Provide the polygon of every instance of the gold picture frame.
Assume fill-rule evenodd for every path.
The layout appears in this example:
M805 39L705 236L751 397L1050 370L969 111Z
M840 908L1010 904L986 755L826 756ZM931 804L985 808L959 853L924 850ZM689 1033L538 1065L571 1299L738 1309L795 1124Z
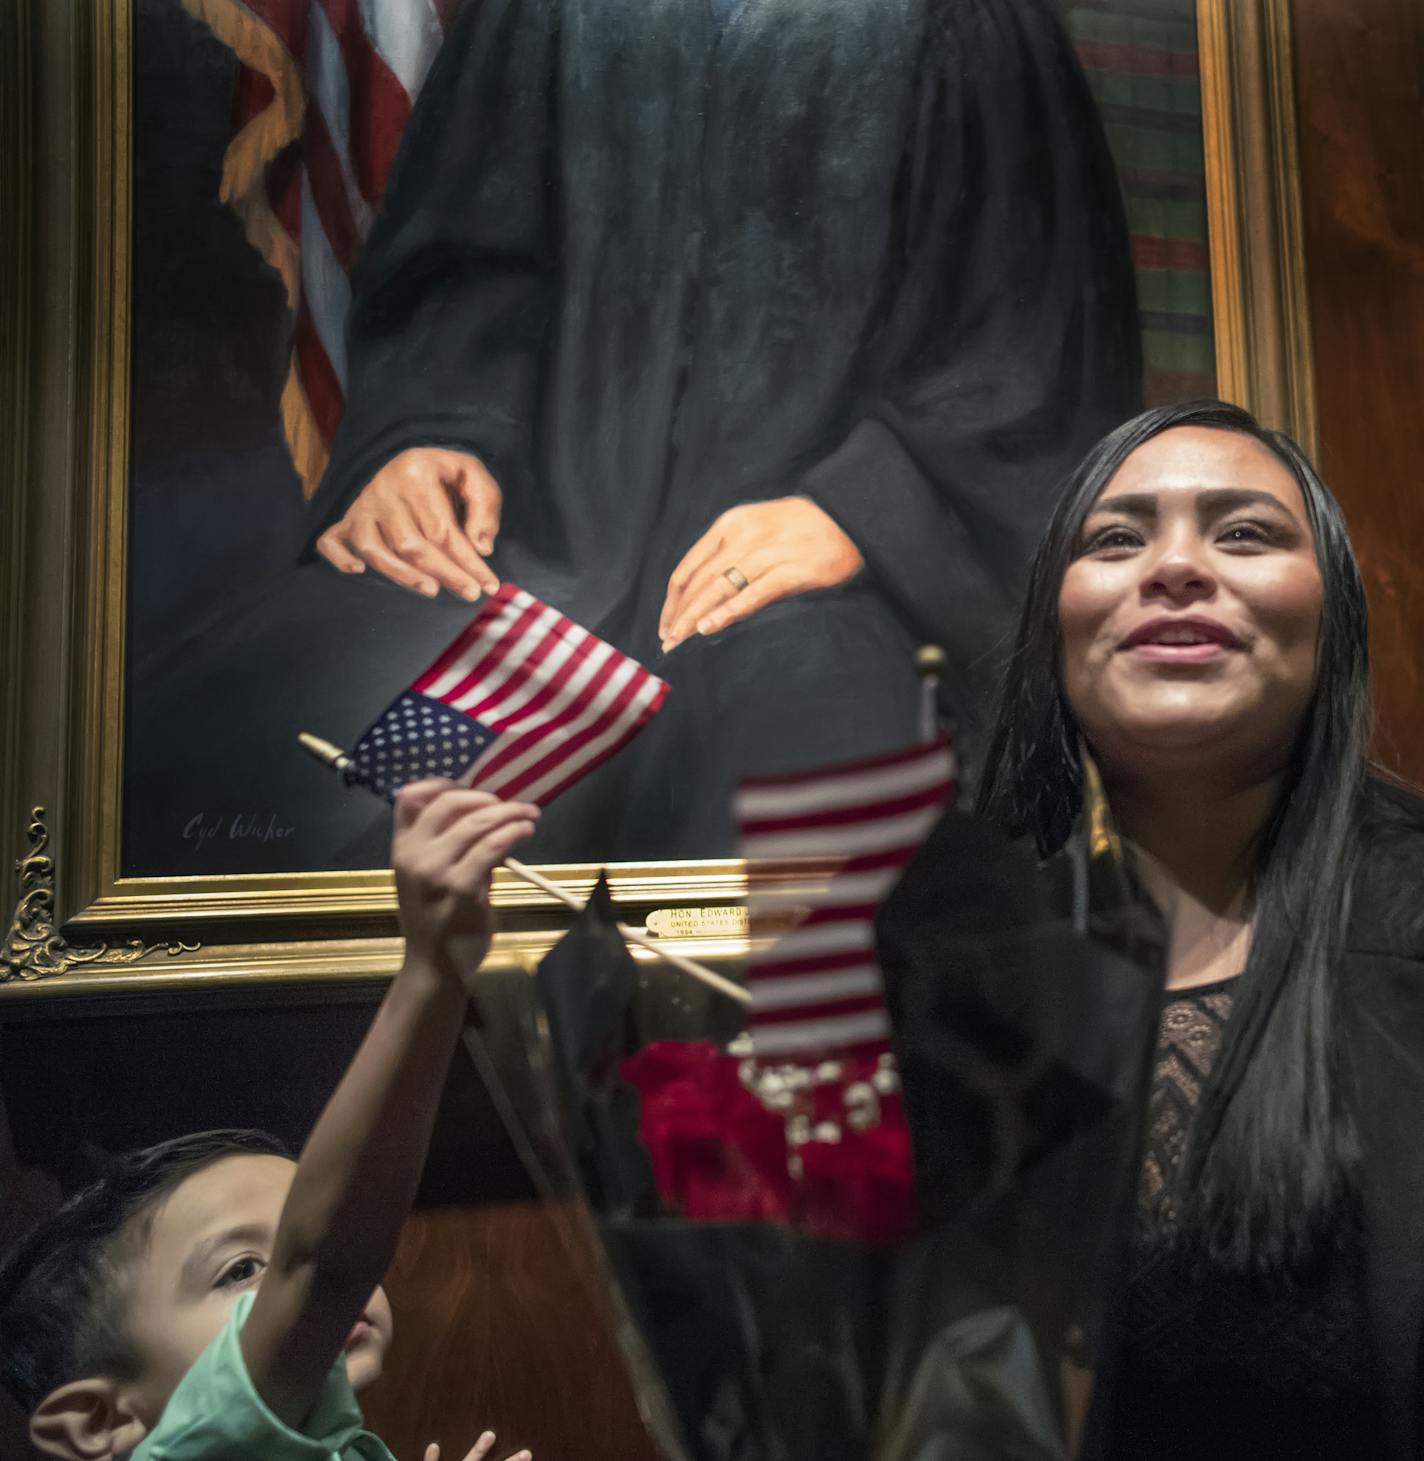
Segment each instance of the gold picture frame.
M370 980L389 974L398 955L390 874L374 872L127 878L119 874L127 529L132 23L131 0L14 0L0 20L0 101L9 138L6 194L14 204L0 242L0 329L10 348L1 364L7 477L0 569L6 671L0 691L0 834L19 859L3 890L9 925L0 956L0 998L15 1000ZM1197 10L1218 389L1310 446L1315 435L1296 143L1288 0L1198 0ZM683 952L718 965L745 952L739 917L745 874L736 861L617 865L610 881L622 918L665 935ZM554 942L569 915L547 896L501 872L495 890L504 925L497 957L525 964ZM590 889L599 868L583 865L542 869L577 891Z

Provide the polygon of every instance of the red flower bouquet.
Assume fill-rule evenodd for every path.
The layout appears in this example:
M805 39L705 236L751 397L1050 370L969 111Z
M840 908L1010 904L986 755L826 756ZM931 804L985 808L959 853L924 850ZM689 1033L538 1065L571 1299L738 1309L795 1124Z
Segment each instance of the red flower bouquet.
M623 1062L623 1075L640 1094L639 1136L649 1152L659 1196L668 1210L693 1219L716 1221L790 1221L796 1197L788 1165L784 1119L756 1098L739 1077L740 1062L706 1041L656 1041Z
M804 1067L781 1065L767 1067L723 1052L707 1041L655 1041L622 1063L623 1076L640 1095L639 1135L650 1155L659 1196L666 1210L697 1221L784 1221L816 1236L865 1241L894 1241L908 1236L915 1226L911 1144L891 1060L846 1059Z
M1110 851L1095 859L1086 841L1049 869L969 817L948 817L877 918L875 955L884 974L884 1033L841 1056L800 1061L753 1020L748 1050L739 1005L628 958L605 887L532 978L510 976L506 1009L486 995L481 1041L511 1129L534 1174L569 1218L584 1262L592 1249L625 1321L619 1326L648 1426L672 1461L915 1461L934 1454L1064 1461L1072 1457L1131 1218L1160 991L1161 925Z

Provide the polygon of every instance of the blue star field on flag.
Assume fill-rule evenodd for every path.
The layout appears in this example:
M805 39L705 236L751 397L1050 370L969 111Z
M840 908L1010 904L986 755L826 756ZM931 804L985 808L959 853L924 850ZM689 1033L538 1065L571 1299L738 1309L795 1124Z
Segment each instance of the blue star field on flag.
M430 777L459 779L495 738L495 733L467 715L412 689L396 699L362 737L351 753L355 776L390 800L404 784Z

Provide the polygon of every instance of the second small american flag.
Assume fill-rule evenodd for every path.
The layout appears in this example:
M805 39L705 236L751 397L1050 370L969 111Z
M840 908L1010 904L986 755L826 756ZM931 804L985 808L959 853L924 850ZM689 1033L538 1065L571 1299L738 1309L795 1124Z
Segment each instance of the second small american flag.
M759 1061L815 1062L837 1052L877 1053L888 1048L890 1029L873 923L877 908L955 795L955 763L949 742L939 739L882 756L781 777L744 782L738 792L737 810L747 867L750 932L754 943L746 978L752 998L748 1027Z
M636 662L521 589L507 583L483 602L472 621L366 732L350 753L356 775L388 798L409 781L440 775L501 796L544 804L619 749L659 710L668 686Z

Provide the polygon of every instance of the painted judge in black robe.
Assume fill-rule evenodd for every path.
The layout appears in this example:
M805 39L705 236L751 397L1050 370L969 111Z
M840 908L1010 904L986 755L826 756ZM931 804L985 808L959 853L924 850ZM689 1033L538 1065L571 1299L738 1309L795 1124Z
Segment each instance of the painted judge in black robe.
M886 750L918 733L913 648L930 640L948 651L944 699L970 744L990 652L1002 634L1056 483L1093 440L1139 405L1140 351L1127 235L1111 157L1071 45L1045 0L477 0L465 5L420 94L381 212L358 267L347 337L346 412L313 506L312 560L230 629L231 644L167 678L189 704L242 694L243 744L283 758L297 722L348 741L470 613L451 587L511 579L641 659L673 686L666 708L642 738L561 801L540 828L545 858L708 857L732 850L727 797L734 778ZM319 772L287 770L281 791L309 808L278 856L377 863L381 845L318 797ZM154 776L133 773L141 795L169 795L172 758ZM261 647L276 634L285 659L276 677Z

